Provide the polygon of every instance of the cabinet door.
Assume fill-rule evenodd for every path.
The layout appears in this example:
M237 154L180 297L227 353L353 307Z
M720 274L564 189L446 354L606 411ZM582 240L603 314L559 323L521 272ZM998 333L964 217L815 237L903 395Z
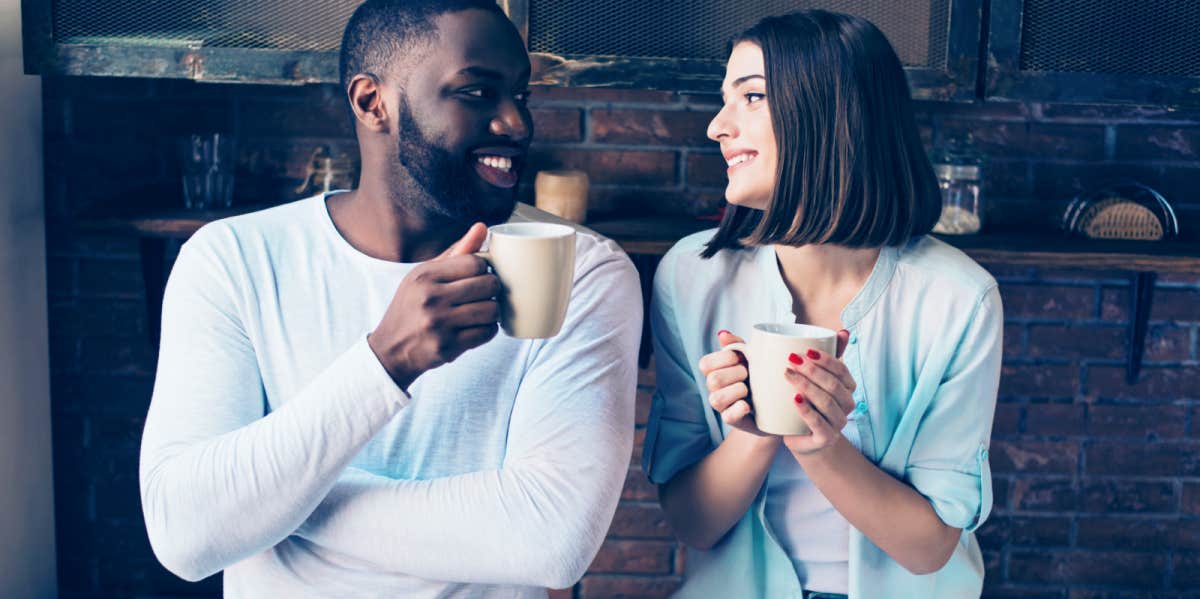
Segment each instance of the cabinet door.
M536 82L550 85L645 88L714 92L720 85L729 39L762 17L807 8L820 8L860 15L874 22L889 38L905 64L915 98L965 100L975 98L982 0L925 0L917 2L873 0L497 0L525 35L535 63ZM119 0L23 0L26 70L33 74L52 74L184 78L200 80L275 83L336 82L337 54L342 27L361 0L165 0L150 3Z
M287 83L332 82L337 80L337 57L343 26L362 0L137 0L22 0L26 71L32 74L50 74L182 78L212 81Z
M667 0L659 2L636 0L505 0L509 13L524 34L535 65L535 79L542 84L588 87L624 87L713 92L719 88L730 39L764 16L811 8L850 13L869 19L885 33L904 62L915 98L969 100L975 97L980 36L981 0L927 0L920 2L898 2L891 0Z
M991 0L989 19L989 46L986 79L987 99L1133 103L1164 105L1200 105L1200 2L1188 0Z

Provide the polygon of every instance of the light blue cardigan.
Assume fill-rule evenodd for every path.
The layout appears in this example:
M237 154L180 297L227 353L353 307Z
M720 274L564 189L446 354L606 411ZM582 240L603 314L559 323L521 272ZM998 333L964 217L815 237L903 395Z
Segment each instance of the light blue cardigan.
M895 598L958 599L980 595L984 573L982 556L973 531L985 521L993 502L987 452L1000 373L1003 324L1001 301L994 279L962 252L931 237L919 237L903 247L884 247L867 282L842 313L842 325L852 333L843 360L859 386L854 394L863 453L871 462L924 494L943 521L964 531L949 562L936 573L918 576L905 569L851 526L849 541L849 596L853 599ZM712 451L723 439L727 429L709 406L699 358L718 349L716 332L722 328L746 337L754 323L794 321L792 298L780 274L773 246L721 252L707 261L698 255L714 231L705 231L681 240L664 258L656 274L650 317L654 335L657 381L643 454L643 468L652 482L662 484ZM765 494L761 491L743 519L711 551L689 549L685 582L677 597L801 597L801 584L787 555L776 541L764 516Z

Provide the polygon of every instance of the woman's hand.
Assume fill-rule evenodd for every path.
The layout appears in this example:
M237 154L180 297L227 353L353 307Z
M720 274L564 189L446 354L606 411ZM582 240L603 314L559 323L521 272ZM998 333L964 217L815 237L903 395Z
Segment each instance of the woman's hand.
M814 454L832 446L842 438L841 430L846 426L848 416L855 407L853 396L856 384L840 357L844 350L849 333L844 330L837 332L837 356L815 350L809 350L802 356L794 354L788 358L791 363L787 368L787 377L796 391L795 402L801 416L811 430L811 434L784 437L784 444L795 454Z
M770 436L757 428L749 401L748 372L745 358L733 350L724 349L702 356L699 366L706 379L710 405L720 414L725 423L737 429L762 437ZM743 342L741 338L727 331L723 330L718 332L718 340L722 348L734 343Z

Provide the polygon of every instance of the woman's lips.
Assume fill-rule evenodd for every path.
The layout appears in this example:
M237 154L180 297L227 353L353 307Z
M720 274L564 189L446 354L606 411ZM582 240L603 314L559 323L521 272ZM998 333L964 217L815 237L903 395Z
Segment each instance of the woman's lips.
M754 161L757 156L757 152L742 152L727 160L727 174L731 173L740 168Z

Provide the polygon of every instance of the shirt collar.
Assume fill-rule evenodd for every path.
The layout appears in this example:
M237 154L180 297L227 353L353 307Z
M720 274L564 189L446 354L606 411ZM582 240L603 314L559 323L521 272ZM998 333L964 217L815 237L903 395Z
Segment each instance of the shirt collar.
M883 246L872 270L864 285L842 311L841 318L843 328L851 329L871 308L887 288L896 269L899 251L895 246ZM768 283L769 287L766 291L775 302L776 318L782 318L790 321L795 318L792 312L792 298L779 270L777 254L773 245L766 245L758 248L757 265Z

